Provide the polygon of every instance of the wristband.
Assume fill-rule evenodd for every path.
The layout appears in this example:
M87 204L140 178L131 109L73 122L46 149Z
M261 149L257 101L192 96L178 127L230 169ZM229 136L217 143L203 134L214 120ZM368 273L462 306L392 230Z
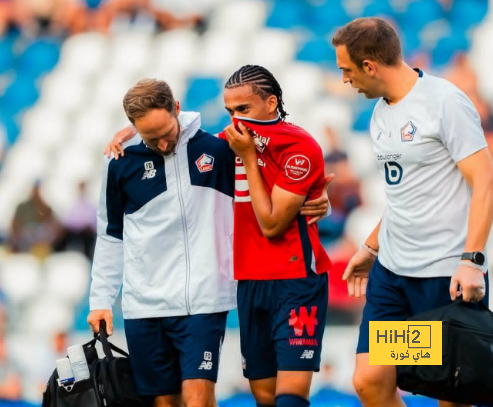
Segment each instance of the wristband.
M365 244L362 247L362 249L367 251L376 257L378 256L378 250L376 250L372 248Z

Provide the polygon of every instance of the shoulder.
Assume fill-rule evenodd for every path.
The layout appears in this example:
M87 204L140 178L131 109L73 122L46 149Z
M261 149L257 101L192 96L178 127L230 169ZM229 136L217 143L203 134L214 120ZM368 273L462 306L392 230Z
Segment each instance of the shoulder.
M130 162L134 160L137 154L146 153L148 152L148 149L143 142L141 137L138 133L136 136L122 144L125 154L123 157L120 156L117 161L112 153L110 158L104 157L104 164L105 168L107 168L109 172L118 172Z
M205 140L211 143L215 143L219 145L220 145L226 142L226 138L223 132L214 135L202 129L199 129L195 135L193 136L192 140Z
M304 129L294 124L290 123L285 123L280 126L285 126L284 129L286 132L286 136L288 139L288 151L300 151L308 153L312 155L318 155L322 156L322 150L320 146L316 140Z
M199 129L196 134L192 137L191 141L194 143L198 142L205 143L215 146L219 148L230 148L223 131L217 135L213 135L201 129Z
M195 135L190 139L189 146L190 149L202 148L205 147L208 151L215 152L222 155L234 155L234 154L230 147L228 142L223 138L211 134L201 129L199 129Z
M456 103L471 103L469 99L463 91L449 81L448 80L430 75L426 75L423 79L426 82L422 88L422 92L426 94L430 102L450 106Z

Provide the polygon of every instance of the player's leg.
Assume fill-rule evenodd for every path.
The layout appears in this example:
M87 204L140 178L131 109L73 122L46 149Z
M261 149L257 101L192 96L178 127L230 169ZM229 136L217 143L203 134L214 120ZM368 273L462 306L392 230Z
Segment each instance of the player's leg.
M370 272L366 294L366 302L360 327L355 370L353 376L353 385L362 404L366 407L388 406L392 407L405 405L397 392L395 366L385 366L369 365L369 321L403 321L412 315L404 289L404 279L391 272L382 266L377 258Z
M293 395L298 396L300 399L309 400L311 381L312 381L313 371L278 371L278 377L276 389L276 397L277 405L287 405L283 402L278 400L284 395Z
M275 406L276 402L275 398L277 378L275 377L271 377L269 378L253 380L249 380L250 388L255 399L257 407L262 407Z
M274 346L271 335L271 322L269 310L271 306L270 288L272 285L272 281L239 281L237 293L238 308L243 375L249 380L251 390L258 406L275 406L275 396L277 369L277 365Z
M214 390L217 379L221 348L224 339L227 315L227 311L217 313L190 315L176 318L172 326L168 325L166 331L179 353L180 367L181 371L183 400L186 407L212 407L216 406L215 394Z
M313 373L320 370L321 351L328 301L328 285L327 274L318 275L311 270L306 278L275 281L275 295L277 303L273 309L272 317L274 322L273 335L276 350L278 369L276 392L276 403L278 407L309 407L309 399L310 389Z
M181 375L177 350L173 346L169 337L164 333L162 325L163 318L150 318L148 319L141 319L125 320L125 332L134 379L138 393L147 401L148 405L156 407L179 407L183 405L181 394Z

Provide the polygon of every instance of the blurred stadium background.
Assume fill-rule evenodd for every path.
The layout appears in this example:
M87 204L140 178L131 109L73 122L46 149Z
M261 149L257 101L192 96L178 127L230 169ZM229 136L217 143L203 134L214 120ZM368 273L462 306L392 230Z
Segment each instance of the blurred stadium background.
M128 124L120 103L126 90L144 76L167 80L185 109L202 112L203 128L213 133L223 130L229 119L222 105L222 88L227 78L243 64L263 64L275 74L284 90L288 119L306 128L320 143L325 154L327 170L337 174L329 192L334 214L319 224L322 236L335 265L330 278L330 302L322 370L314 380L312 405L345 407L360 405L352 390L351 379L362 302L349 299L340 278L348 261L381 216L385 203L383 185L375 172L370 139L367 132L374 101L367 101L342 82L330 43L331 34L339 26L358 16L383 16L395 24L402 38L405 57L411 65L450 80L467 93L478 109L488 141L493 151L493 46L493 1L475 0L0 0L0 400L0 405L39 403L41 393L57 358L64 356L66 347L92 338L85 321L88 311L88 292L103 149L116 131ZM236 313L230 314L217 391L221 406L255 405L242 376ZM124 346L121 311L116 304L116 343ZM437 405L433 401L408 396L408 406ZM493 246L489 246L490 270L493 263Z

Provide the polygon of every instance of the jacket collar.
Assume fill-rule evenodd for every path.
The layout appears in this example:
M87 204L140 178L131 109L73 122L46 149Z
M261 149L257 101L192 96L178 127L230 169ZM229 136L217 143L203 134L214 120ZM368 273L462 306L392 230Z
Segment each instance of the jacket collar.
M201 126L201 118L200 113L194 112L181 112L178 117L179 125L180 123L181 130L178 142L177 148L187 143L197 133Z

